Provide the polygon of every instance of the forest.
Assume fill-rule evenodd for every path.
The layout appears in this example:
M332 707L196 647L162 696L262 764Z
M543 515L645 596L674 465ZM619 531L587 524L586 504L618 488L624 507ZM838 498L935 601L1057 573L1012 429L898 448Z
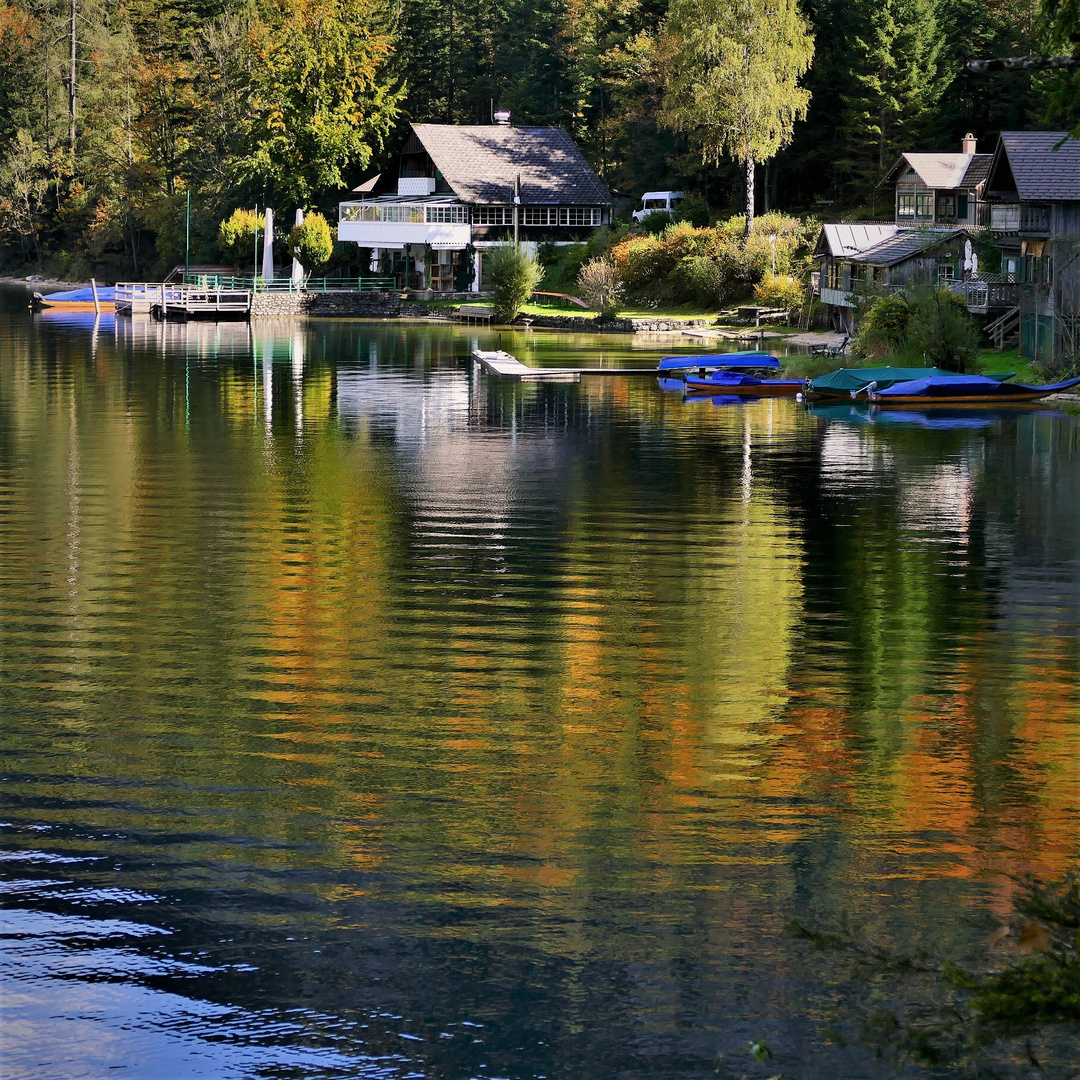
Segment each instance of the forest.
M36 268L61 277L147 275L184 261L216 261L218 224L237 207L333 209L341 196L379 168L409 122L489 123L494 109L510 109L515 123L559 124L571 132L607 184L619 194L636 198L646 188L684 187L704 200L718 218L744 209L743 170L730 155L706 152L695 135L692 99L676 125L664 119L664 98L680 66L663 42L677 2L686 21L688 1L623 0L216 0L12 0L0 5L0 267L11 273ZM968 57L1021 56L1076 41L1033 0L803 0L797 10L807 29L801 106L785 145L759 168L755 200L759 211L869 216L886 211L874 188L899 150L959 149L961 135L973 130L986 150L999 130L1075 124L1075 75L1010 70L975 76L963 68ZM768 0L696 0L689 17L704 25L722 9L750 10Z

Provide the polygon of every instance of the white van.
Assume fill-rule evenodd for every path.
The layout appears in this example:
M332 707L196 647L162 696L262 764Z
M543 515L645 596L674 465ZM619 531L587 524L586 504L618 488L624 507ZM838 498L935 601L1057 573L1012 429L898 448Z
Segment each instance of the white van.
M632 212L632 220L639 223L649 213L658 211L662 212L673 213L680 201L684 199L684 193L680 191L650 191L643 194L640 207Z

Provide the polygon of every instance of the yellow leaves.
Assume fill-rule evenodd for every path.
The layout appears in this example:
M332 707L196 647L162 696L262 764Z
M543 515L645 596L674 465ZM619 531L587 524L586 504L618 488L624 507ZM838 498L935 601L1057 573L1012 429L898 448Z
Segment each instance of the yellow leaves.
M1034 922L1029 922L1021 929L1018 940L1018 951L1023 954L1046 951L1051 946L1051 937L1049 931L1043 926Z

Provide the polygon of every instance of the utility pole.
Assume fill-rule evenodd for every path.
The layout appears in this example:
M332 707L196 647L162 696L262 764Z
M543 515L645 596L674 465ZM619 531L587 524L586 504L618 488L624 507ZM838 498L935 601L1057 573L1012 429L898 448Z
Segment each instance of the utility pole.
M185 283L187 280L190 263L190 226L191 204L191 193L189 188L186 194L186 210L185 233Z
M69 97L69 141L73 164L76 146L77 75L77 0L70 0L70 48Z
M513 206L513 218L514 240L515 249L519 244L519 229L521 198L520 195L521 181L520 172L515 175Z

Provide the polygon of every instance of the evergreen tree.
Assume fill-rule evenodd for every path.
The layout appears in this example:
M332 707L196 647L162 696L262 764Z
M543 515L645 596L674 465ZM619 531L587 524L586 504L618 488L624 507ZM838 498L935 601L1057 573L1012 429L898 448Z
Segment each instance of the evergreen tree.
M852 69L855 85L843 117L851 172L867 186L873 185L900 151L923 148L923 138L934 109L942 95L947 79L939 64L944 42L937 16L937 0L862 0L853 44Z
M723 154L731 155L746 168L746 234L752 230L755 188L755 164L767 161L791 141L794 123L805 116L810 95L799 83L811 64L814 46L808 27L793 0L672 0L665 31L664 59L667 76L661 119L668 127L688 133L700 148L703 159L718 162Z

